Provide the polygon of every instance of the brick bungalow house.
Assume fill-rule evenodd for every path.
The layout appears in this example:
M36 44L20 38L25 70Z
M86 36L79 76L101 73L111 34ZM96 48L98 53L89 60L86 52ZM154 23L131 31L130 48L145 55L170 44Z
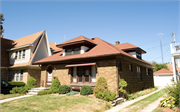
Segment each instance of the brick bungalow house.
M45 30L37 33L20 38L19 38L15 40L11 40L1 37L1 79L3 79L9 81L22 81L26 83L27 83L27 81L31 76L35 78L37 81L37 86L40 86L40 81L41 67L40 67L37 65L32 65L32 63L38 60L42 59L46 57L51 56L52 52L56 50L57 48L55 44L51 43L48 42L46 31Z
M107 79L108 88L112 91L116 91L118 94L119 85L119 81L121 78L126 80L128 84L127 91L131 93L144 89L154 87L153 76L153 68L156 67L142 59L142 54L146 53L145 51L138 47L129 43L120 44L119 41L116 41L116 45L113 45L97 37L89 39L83 36L80 36L75 38L57 45L59 48L54 55L48 57L35 62L33 64L41 66L41 87L47 87L51 85L53 79L57 76L60 81L61 85L68 85L74 90L80 90L82 85L87 85L93 88L96 86L96 82L99 77L103 77Z

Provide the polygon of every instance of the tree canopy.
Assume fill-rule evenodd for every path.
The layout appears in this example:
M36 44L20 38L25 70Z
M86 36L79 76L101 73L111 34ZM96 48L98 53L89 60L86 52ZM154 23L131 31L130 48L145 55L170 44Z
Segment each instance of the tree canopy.
M152 64L156 66L158 68L154 68L153 71L154 72L159 70L163 68L167 69L168 70L169 70L166 64L167 63L161 64L153 61Z
M3 22L1 21L4 21L4 15L0 13L0 37L4 31L3 28L3 24L2 26Z

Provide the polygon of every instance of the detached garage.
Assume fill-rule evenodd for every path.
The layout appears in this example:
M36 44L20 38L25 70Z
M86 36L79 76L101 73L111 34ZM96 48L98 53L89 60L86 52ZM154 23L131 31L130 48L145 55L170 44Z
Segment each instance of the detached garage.
M171 80L173 79L173 72L163 68L164 69L159 70L155 72L154 73L154 86L166 86L172 84Z

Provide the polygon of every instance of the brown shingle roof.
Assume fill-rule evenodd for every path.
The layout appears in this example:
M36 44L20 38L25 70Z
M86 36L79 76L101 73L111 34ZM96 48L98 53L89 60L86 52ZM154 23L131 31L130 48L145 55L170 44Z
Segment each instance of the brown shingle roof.
M140 61L144 63L146 63L152 66L153 66L153 65L143 60L138 59L125 52L120 49L119 49L113 45L97 37L96 37L92 40L91 40L92 42L97 44L97 45L87 52L86 52L83 54L79 54L66 56L62 56L62 52L58 53L43 59L35 62L34 64L38 64L52 62L63 61L73 59L80 59L84 58L97 57L103 56L112 55L122 54L130 57ZM69 42L73 42L72 40L75 40L73 39L71 40L69 40Z
M128 43L124 43L115 45L118 49L125 50L135 49L139 49L141 52L142 53L146 53L146 51L145 51L139 47L134 45L127 42Z
M155 74L168 73L173 73L173 72L163 68L164 69L161 69L153 73Z
M51 42L49 42L49 45L51 49L56 50L59 48L55 46L57 45L56 44Z
M59 44L57 44L58 47L67 45L68 44L72 44L76 42L84 41L89 42L93 44L97 44L93 42L95 41L92 41L92 40L85 37L81 35L80 36L72 39Z
M15 41L16 44L11 47L14 48L26 45L31 44L42 34L45 30L38 32L34 34L23 37L12 41Z

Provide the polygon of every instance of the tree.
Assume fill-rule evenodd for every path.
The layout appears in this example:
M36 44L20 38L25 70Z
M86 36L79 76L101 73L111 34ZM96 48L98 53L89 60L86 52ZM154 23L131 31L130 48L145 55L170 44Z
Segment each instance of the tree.
M167 69L168 70L169 70L166 64L165 62L165 64L161 64L154 61L151 63L157 67L158 68L154 68L153 71L154 72L155 72L163 68Z
M4 15L0 13L0 37L4 31L3 28L3 24L2 26L3 22L1 21L4 21Z

